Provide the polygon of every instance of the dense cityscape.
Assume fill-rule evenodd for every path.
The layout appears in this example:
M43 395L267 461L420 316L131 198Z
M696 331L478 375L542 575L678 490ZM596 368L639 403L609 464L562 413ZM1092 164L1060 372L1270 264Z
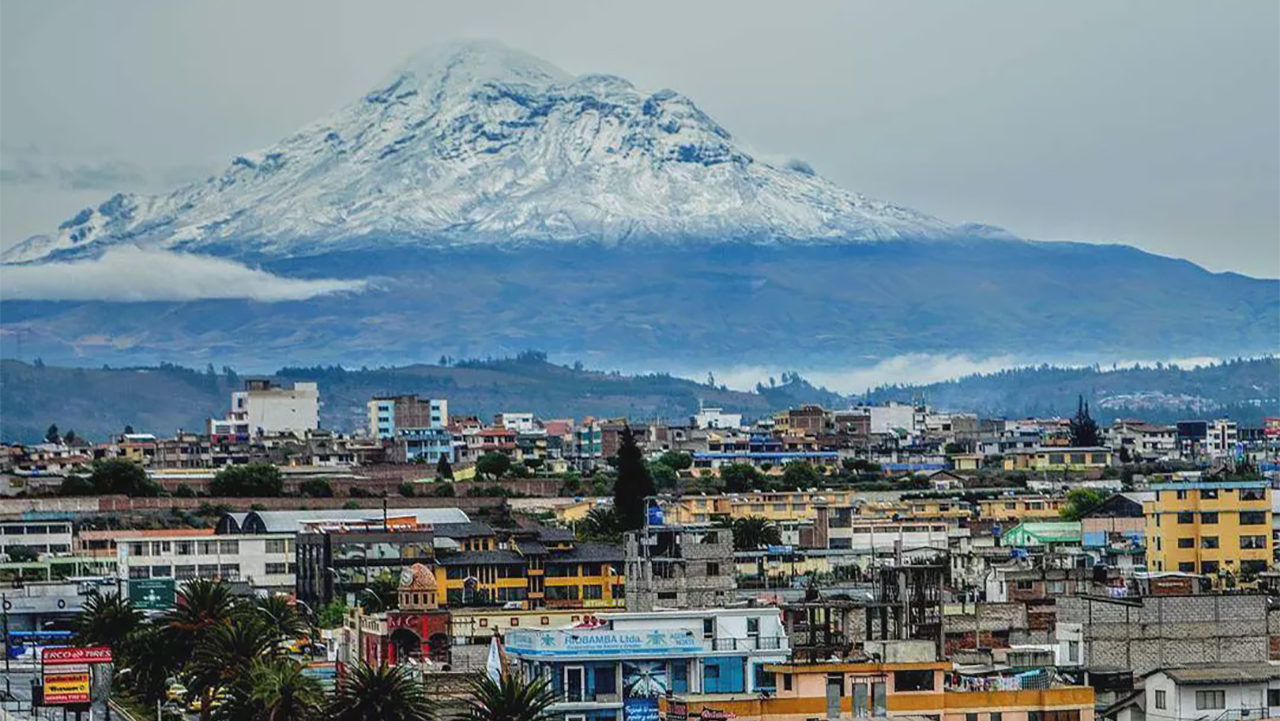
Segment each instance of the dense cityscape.
M482 419L439 399L387 394L368 399L366 427L347 435L320 428L321 386L301 379L286 387L250 378L200 433L128 427L99 443L50 427L42 444L5 446L0 473L0 571L8 647L6 692L18 702L106 704L103 683L114 689L110 702L124 717L254 718L266 683L303 717L353 718L370 704L402 704L403 718L465 716L483 703L522 719L507 703L559 719L803 719L827 716L1056 719L1130 718L1147 708L1173 718L1202 718L1207 708L1236 709L1247 719L1280 712L1271 593L1279 593L1272 486L1280 469L1280 416L1248 428L1222 417L1160 425L1133 419L1095 420L1084 398L1070 417L995 419L902 403L831 409L808 405L753 419L707 406L680 422L544 418L524 408ZM53 662L44 646L63 644L113 661Z

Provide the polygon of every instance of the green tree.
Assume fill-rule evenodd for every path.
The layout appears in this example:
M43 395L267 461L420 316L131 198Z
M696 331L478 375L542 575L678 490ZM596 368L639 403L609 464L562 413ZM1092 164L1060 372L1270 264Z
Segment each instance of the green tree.
M754 466L746 463L732 463L720 467L719 475L724 484L725 491L729 493L746 493L762 484L763 478Z
M816 468L808 462L801 461L786 464L783 473L783 483L790 488L809 488L818 486L821 480L821 476Z
M231 619L209 627L196 646L186 670L189 691L202 698L200 717L207 720L213 712L211 701L223 690L244 677L255 662L275 652L278 648L273 632L256 613L237 613Z
M210 495L225 497L279 497L283 491L283 479L279 469L275 465L268 463L254 463L245 465L229 466L219 471L209 485Z
M504 454L496 452L490 452L484 454L477 459L476 464L476 468L478 472L493 479L498 479L507 473L511 467L511 459Z
M726 519L719 524L732 530L734 549L738 551L750 551L781 543L781 537L778 527L771 521L765 518L757 516L748 516L730 521Z
M398 493L403 497L415 497L415 487L413 483L408 481L398 484Z
M235 609L235 602L228 585L222 582L208 579L193 579L185 583L178 589L175 606L161 617L161 622L176 642L177 647L189 651L198 645L211 628L228 623Z
M442 454L439 458L436 467L436 478L452 480L454 477L452 466L448 456Z
M462 717L468 721L549 721L552 717L549 707L557 701L556 695L546 679L538 679L528 682L518 675L508 673L496 681L485 675L475 677L470 682L470 693L465 702L465 711Z
M314 498L327 498L335 496L332 486L327 480L317 478L303 481L299 484L299 491L302 495Z
M434 721L433 708L422 683L415 676L411 666L403 665L374 667L364 663L352 667L339 679L336 692L328 710L328 716L331 721Z
M181 484L174 490L172 495L177 498L194 498L198 495L192 487L186 484Z
M6 554L10 561L17 563L27 563L34 562L39 560L40 552L36 547L30 546L11 545L6 547Z
M86 496L95 495L96 490L92 482L86 477L76 474L71 474L64 478L59 488L59 496Z
M253 602L252 610L263 622L266 628L278 644L305 636L309 629L309 625L296 606L285 595L272 595L256 598Z
M45 435L44 440L46 443L57 444L61 442L61 436L58 428L56 424L51 424L48 428Z
M453 484L448 482L437 482L432 489L432 495L436 497L456 497L456 490Z
M659 462L676 471L686 470L692 467L693 461L691 454L680 451L667 451L660 456Z
M1078 409L1076 415L1069 422L1069 427L1072 447L1096 447L1101 445L1098 424L1090 417L1089 408L1082 395L1078 397Z
M615 507L623 530L637 530L643 526L646 512L646 499L655 494L653 481L644 462L642 453L637 441L637 435L626 425L620 435L620 442L618 454L617 477L615 484Z
M347 611L346 605L340 601L334 600L320 607L317 613L317 625L323 629L332 629L342 625L343 619Z
M377 613L398 608L398 583L388 575L382 575L375 579L364 587L357 596L357 601L366 613Z
M139 465L129 460L121 458L112 458L94 462L89 480L98 495L126 495L132 497L155 497L161 495L162 489L159 485L149 479L144 469Z
M142 612L135 608L127 598L123 598L118 594L101 594L95 589L85 598L82 607L73 624L77 642L82 645L105 645L114 648L122 647L125 640L139 628L144 618Z
M72 445L76 443L79 439L74 430L70 429L63 435L63 443L67 445Z
M1060 516L1066 521L1078 521L1085 514L1102 504L1109 497L1107 493L1099 489L1084 487L1080 487L1068 491L1064 504L1060 511Z
M227 689L226 700L213 714L214 721L322 721L325 701L325 695L317 680L306 675L302 664L288 658L267 657L254 660L245 671L232 680Z
M676 471L662 462L652 462L647 465L650 475L653 480L656 487L662 489L673 489L677 487L679 478Z
M577 535L581 540L608 543L620 543L622 539L622 529L619 517L612 507L597 507L591 509L583 520L577 524Z

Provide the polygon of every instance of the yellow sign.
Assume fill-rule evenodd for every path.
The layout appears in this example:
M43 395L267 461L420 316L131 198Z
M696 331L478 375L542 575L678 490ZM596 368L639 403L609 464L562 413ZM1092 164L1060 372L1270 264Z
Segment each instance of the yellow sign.
M46 672L43 679L44 702L49 704L87 703L89 699L90 687L90 677L88 671L71 673L55 672Z

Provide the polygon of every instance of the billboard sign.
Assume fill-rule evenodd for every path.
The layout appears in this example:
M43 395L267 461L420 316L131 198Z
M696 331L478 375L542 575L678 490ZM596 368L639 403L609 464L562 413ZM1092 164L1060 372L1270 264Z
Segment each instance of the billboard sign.
M43 702L47 705L61 705L86 704L90 702L90 675L87 666L55 666L45 669L43 677Z
M43 665L61 665L74 664L78 665L98 663L109 663L113 660L111 648L106 646L96 646L94 647L51 647L44 649L42 657Z
M141 610L168 610L175 605L176 594L174 578L160 578L158 579L131 579L128 583L128 591L129 599L135 607Z

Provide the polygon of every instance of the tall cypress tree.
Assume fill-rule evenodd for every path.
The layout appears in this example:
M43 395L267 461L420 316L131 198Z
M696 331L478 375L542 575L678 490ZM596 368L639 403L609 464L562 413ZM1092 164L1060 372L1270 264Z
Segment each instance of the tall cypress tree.
M637 442L636 435L627 425L621 434L618 456L618 473L615 485L615 509L623 530L636 530L643 527L646 511L646 498L655 494L655 487Z
M1101 445L1098 425L1090 416L1088 404L1083 401L1082 394L1078 399L1078 407L1077 414L1069 423L1072 447L1095 447Z

